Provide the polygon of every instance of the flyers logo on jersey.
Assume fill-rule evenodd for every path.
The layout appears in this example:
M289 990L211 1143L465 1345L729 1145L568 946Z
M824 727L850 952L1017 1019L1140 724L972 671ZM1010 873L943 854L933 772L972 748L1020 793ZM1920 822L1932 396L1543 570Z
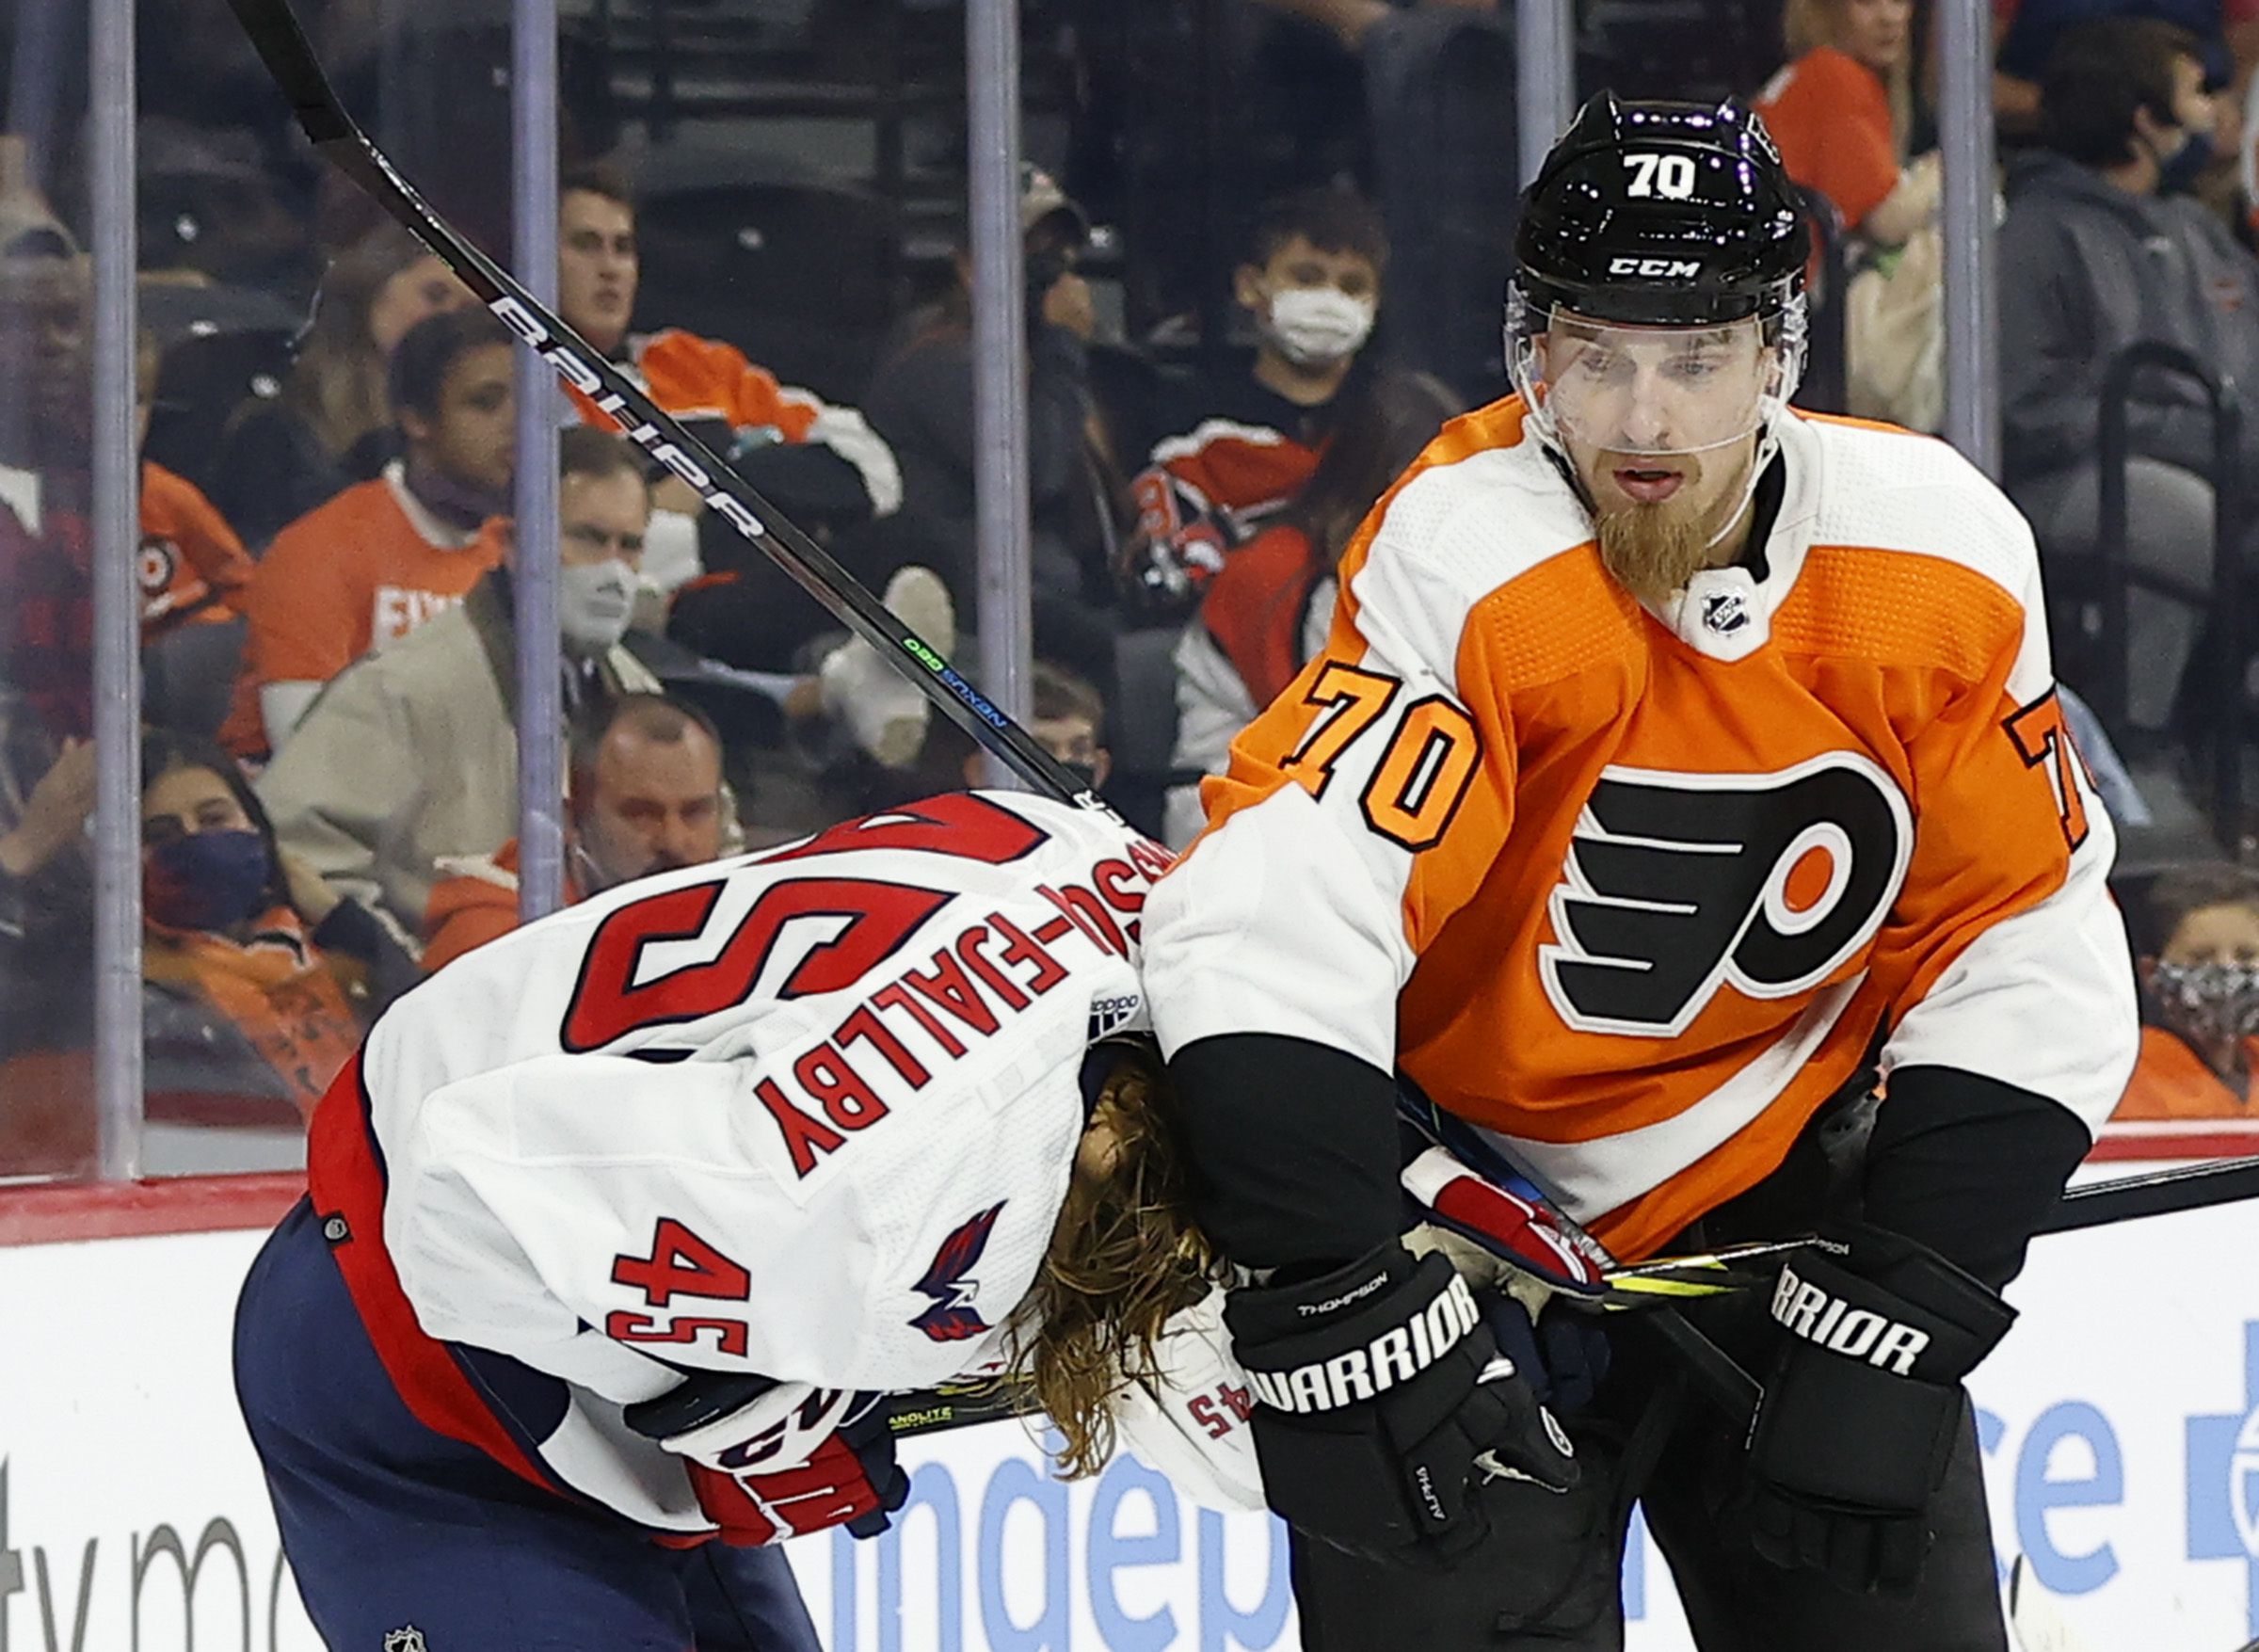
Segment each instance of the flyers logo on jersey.
M1913 843L1912 811L1895 781L1869 759L1841 750L1767 775L1671 773L1612 766L1605 770L1578 820L1562 880L1547 902L1554 941L1539 948L1540 973L1549 999L1568 1025L1580 1031L1635 1036L1674 1036L1691 1023L1723 985L1762 1000L1790 997L1815 989L1870 940L1902 884Z

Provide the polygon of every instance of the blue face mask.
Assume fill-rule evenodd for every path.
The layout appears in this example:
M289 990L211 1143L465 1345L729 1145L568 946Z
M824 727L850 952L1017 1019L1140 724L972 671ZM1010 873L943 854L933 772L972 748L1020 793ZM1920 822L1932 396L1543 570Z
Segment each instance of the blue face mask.
M220 830L184 834L144 848L144 904L146 916L161 924L177 929L221 930L257 915L264 904L274 867L264 837L252 830Z
M2205 130L2187 131L2183 143L2170 155L2159 159L2158 194L2165 196L2187 193L2214 158L2213 134Z

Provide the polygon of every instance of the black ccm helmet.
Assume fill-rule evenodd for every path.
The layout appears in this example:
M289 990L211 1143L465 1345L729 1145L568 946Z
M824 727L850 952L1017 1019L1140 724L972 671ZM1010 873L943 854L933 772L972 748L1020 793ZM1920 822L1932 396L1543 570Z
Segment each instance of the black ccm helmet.
M1559 309L1594 323L1637 327L1710 328L1757 319L1775 354L1767 417L1792 397L1802 371L1804 338L1803 285L1811 240L1795 188L1761 120L1735 100L1707 104L1623 101L1604 91L1586 103L1524 194L1506 302L1505 349L1514 381L1538 417L1540 438L1553 436L1537 394L1533 342Z
M1781 313L1801 292L1811 242L1794 186L1761 120L1731 98L1715 105L1665 102L1622 102L1605 91L1587 103L1523 197L1515 247L1515 283L1529 307L1548 312L1558 305L1598 320L1650 326L1707 325Z

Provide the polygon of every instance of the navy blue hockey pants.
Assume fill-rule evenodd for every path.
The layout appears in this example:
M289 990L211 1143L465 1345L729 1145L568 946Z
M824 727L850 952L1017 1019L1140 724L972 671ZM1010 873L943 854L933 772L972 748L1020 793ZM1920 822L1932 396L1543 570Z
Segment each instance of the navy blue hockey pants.
M649 1532L620 1517L531 1484L480 1451L440 1435L416 1419L394 1388L365 1331L309 1202L302 1199L271 1237L251 1268L237 1309L234 1359L238 1397L267 1479L285 1549L314 1627L336 1652L390 1652L399 1646L450 1652L822 1652L783 1552L709 1544L684 1551L657 1546Z

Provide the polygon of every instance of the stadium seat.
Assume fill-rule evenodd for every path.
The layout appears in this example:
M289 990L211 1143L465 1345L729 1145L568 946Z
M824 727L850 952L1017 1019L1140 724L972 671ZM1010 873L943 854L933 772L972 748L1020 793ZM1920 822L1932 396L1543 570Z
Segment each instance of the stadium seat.
M267 399L279 395L291 364L293 333L286 329L266 328L208 332L193 331L166 350L160 363L155 402L144 456L208 490L225 425L233 410L247 399Z
M896 313L898 244L895 208L876 195L820 182L743 179L726 183L646 186L637 209L643 265L638 323L674 326L733 344L783 378L846 404L859 400Z

